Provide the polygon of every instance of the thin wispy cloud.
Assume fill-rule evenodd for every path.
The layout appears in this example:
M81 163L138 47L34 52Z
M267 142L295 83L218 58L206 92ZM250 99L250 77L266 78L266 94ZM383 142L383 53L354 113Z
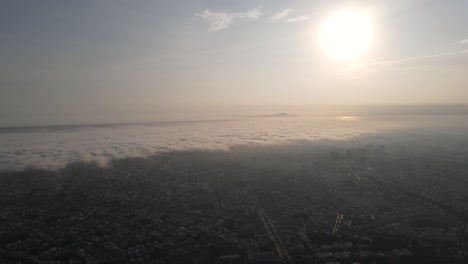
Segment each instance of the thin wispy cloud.
M293 9L288 9L290 8L286 9L285 9L276 13L271 17L269 18L273 20L277 20L286 19L284 18L288 17L289 13L293 11Z
M462 44L468 44L468 38L466 39L461 40L457 43Z
M307 20L310 18L307 16L299 16L299 17L287 19L286 22L297 22Z
M390 60L373 62L369 62L350 64L345 68L341 71L360 71L365 70L370 68L381 67L393 66L404 65L412 63L415 63L429 59L434 59L447 57L451 56L462 55L468 55L468 49L459 51L444 53L429 55L409 57L397 60Z
M291 15L289 14L295 10L293 9L288 8L280 11L276 13L271 17L269 18L272 20L280 20L286 22L296 22L303 21L309 19L309 17L304 15L296 17L288 18Z
M210 31L214 31L221 30L227 28L232 25L233 22L238 19L256 20L263 14L260 10L260 8L255 8L244 12L236 12L232 13L222 12L214 12L207 9L200 13L195 13L194 17L208 23Z

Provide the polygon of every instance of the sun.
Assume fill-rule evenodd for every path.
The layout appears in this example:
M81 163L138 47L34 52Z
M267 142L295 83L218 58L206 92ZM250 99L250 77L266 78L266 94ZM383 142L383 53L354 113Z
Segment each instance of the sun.
M320 29L320 41L322 47L328 55L337 60L342 61L351 61L359 59L369 48L371 44L373 35L373 30L371 21L368 15L362 11L347 9L349 10L342 10L330 16L323 24Z

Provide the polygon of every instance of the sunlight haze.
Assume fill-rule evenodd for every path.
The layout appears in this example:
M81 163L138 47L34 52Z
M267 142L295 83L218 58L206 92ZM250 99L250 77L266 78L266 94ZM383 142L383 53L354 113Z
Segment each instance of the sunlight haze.
M198 1L86 1L3 1L0 11L0 45L1 125L15 125L122 121L165 120L169 115L184 112L196 119L198 113L207 113L226 106L227 111L244 111L243 106L267 106L280 112L283 105L336 105L455 104L468 103L467 74L468 3L464 1L287 1ZM320 33L330 20L336 20L327 33ZM327 47L323 47L324 37Z

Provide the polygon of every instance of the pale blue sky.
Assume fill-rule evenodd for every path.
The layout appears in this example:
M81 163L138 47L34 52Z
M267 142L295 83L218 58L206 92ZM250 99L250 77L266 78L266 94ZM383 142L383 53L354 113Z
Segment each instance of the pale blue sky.
M237 105L382 104L429 104L468 103L468 40L468 13L468 1L393 0L389 1L195 1L45 1L0 0L0 125L89 122L156 120L170 112L214 109L233 108ZM335 10L347 7L366 11L372 19L375 35L370 49L360 60L349 63L338 62L326 56L317 43L319 25Z

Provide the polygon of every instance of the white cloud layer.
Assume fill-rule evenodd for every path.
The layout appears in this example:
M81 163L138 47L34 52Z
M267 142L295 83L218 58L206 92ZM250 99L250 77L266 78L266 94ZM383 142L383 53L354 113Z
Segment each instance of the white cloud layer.
M466 39L461 40L460 39L459 44L468 44L468 38Z
M341 139L375 131L383 126L382 122L377 125L365 120L349 122L337 120L333 117L328 119L302 118L252 118L236 120L201 122L188 122L158 123L143 125L91 126L87 127L81 126L65 128L57 127L35 128L28 128L21 132L0 129L0 170L19 170L29 167L36 167L48 169L55 169L65 166L68 162L81 161L95 161L104 165L112 158L139 157L148 156L156 152L175 150L196 149L226 149L232 146L242 144L269 144L282 143L294 140L312 140L326 138Z
M195 18L199 19L208 23L210 31L215 31L227 28L236 20L239 19L256 20L263 14L260 10L260 8L256 8L243 12L228 13L224 12L213 12L209 10L204 10L203 12L194 14Z

